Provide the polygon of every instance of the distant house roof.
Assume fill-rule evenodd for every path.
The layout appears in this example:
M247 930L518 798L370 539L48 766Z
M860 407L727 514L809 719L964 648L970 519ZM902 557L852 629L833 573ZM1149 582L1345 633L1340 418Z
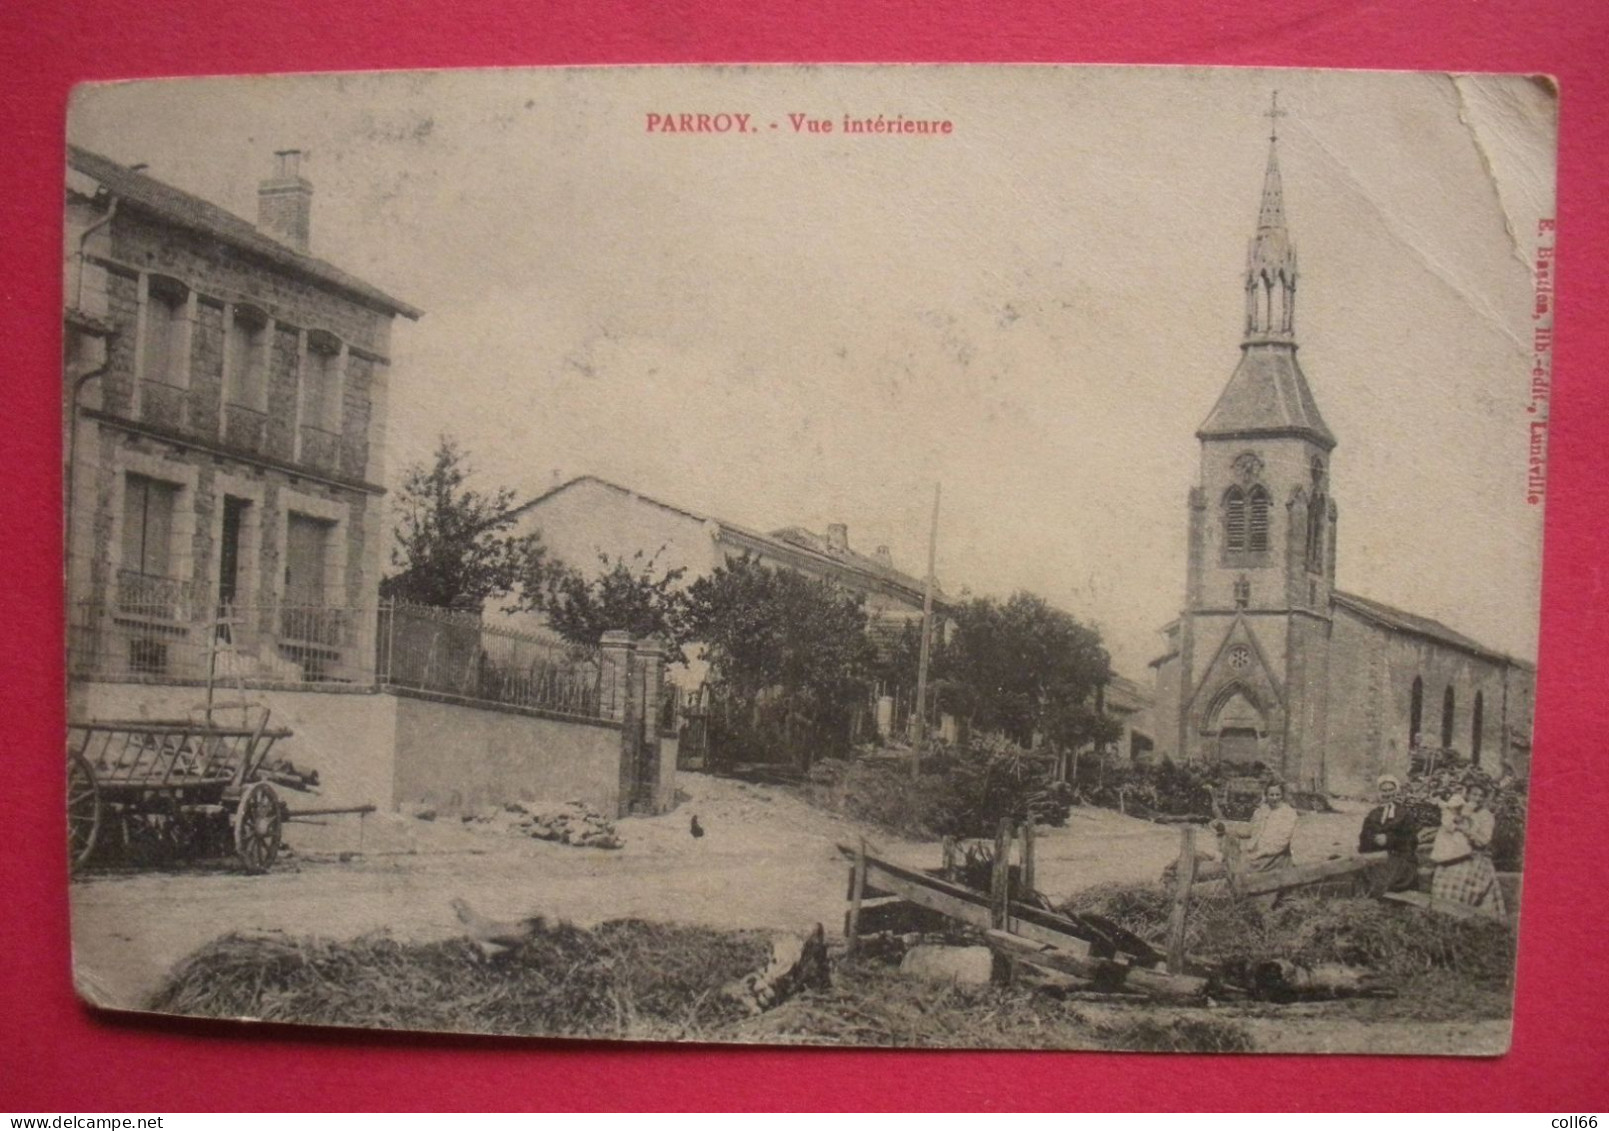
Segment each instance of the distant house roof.
M387 312L417 320L424 312L323 260L302 253L259 230L255 225L216 205L80 147L68 145L68 166L94 179L119 200L173 224L222 241L257 256L286 271L310 278L345 292Z
M1122 711L1126 713L1137 713L1155 707L1155 698L1152 690L1136 681L1114 673L1106 686L1105 701L1108 710Z
M784 559L795 558L803 564L825 568L829 572L848 573L875 587L895 590L902 598L920 604L923 598L924 583L872 557L846 550L830 549L824 540L796 527L768 534L716 517L671 504L593 475L582 475L559 485L516 508L516 513L525 512L549 499L582 483L592 483L661 509L701 523L713 524L715 537L735 547ZM947 601L935 590L935 607L944 607Z
M1534 665L1489 648L1433 619L1408 612L1386 604L1341 591L1334 591L1334 602L1366 619L1395 630L1414 634L1483 657L1534 672Z
M901 587L920 593L925 589L925 582L896 568L890 560L861 553L846 546L835 546L829 538L795 526L772 531L770 537L793 546L802 547L863 572L883 577ZM935 586L935 600L942 600L941 596Z
M1336 447L1336 439L1322 419L1315 400L1298 363L1294 347L1286 343L1252 343L1243 347L1243 356L1229 382L1197 434L1199 439L1298 436L1311 439L1327 451Z

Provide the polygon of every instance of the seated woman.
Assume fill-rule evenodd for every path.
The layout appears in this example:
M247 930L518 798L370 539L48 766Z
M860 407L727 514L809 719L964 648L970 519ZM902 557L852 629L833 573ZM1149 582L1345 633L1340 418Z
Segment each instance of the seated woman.
M1298 820L1298 812L1286 801L1284 784L1272 780L1265 787L1263 800L1246 827L1236 827L1219 820L1214 827L1226 841L1230 838L1247 842L1238 851L1239 864L1238 871L1243 874L1280 871L1294 866L1291 847ZM1269 908L1277 902L1280 893L1276 891L1257 897L1258 902Z
M1506 916L1506 906L1491 857L1490 848L1495 828L1495 816L1487 807L1488 789L1478 782L1471 782L1466 797L1454 796L1443 803L1443 821L1431 856L1436 866L1432 881L1432 898L1474 906L1497 917Z
M1358 853L1386 852L1387 864L1373 876L1374 893L1410 890L1416 886L1418 875L1417 853L1418 847L1417 826L1410 808L1397 799L1400 783L1396 777L1388 774L1378 780L1379 805L1367 814L1360 831Z

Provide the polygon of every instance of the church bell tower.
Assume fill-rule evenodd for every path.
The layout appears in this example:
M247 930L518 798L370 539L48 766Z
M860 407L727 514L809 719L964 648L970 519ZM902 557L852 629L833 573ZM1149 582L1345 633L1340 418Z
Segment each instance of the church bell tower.
M1326 695L1337 511L1330 492L1329 459L1337 443L1321 416L1296 355L1297 254L1289 234L1279 162L1277 93L1268 115L1272 124L1256 227L1249 245L1244 277L1245 313L1239 364L1196 436L1201 444L1198 484L1190 493L1187 592L1179 628L1180 669L1179 746L1182 757L1264 764L1296 786L1322 785Z

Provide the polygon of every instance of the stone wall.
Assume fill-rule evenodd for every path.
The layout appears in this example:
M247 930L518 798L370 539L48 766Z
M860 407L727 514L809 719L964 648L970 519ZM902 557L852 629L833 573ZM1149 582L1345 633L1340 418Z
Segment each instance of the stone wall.
M316 797L285 791L291 808L340 807L372 804L389 811L417 802L451 814L517 800L580 801L610 816L626 810L621 794L623 750L621 726L615 721L568 719L525 711L449 702L418 693L367 690L342 692L254 689L246 697L269 708L271 726L289 728L294 734L274 747L273 755L289 758L300 769L317 769L321 783ZM197 685L83 681L70 686L69 719L185 719L195 717L205 692ZM657 811L675 804L675 748L658 761L652 786ZM215 715L220 726L240 725L241 712L221 709ZM222 687L216 701L239 701L239 692Z
M605 721L585 722L538 716L532 713L443 702L401 693L383 697L396 708L395 804L421 803L452 813L515 800L581 801L612 816L620 811L621 730Z

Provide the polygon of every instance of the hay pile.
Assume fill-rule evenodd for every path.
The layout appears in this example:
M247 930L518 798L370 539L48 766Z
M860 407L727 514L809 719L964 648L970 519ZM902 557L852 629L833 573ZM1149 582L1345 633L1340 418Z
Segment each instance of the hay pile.
M1026 985L937 985L902 975L890 964L876 960L836 964L830 985L807 989L757 1017L728 987L767 964L773 953L770 935L618 920L588 931L564 924L543 929L526 945L488 962L467 939L414 945L376 934L345 942L271 934L230 934L207 945L178 965L145 1006L149 1010L206 1017L341 1026L538 1036L916 1047L1135 1049L1197 1051L1245 1051L1252 1041L1237 1023L1190 1010L1145 1017L1084 1008Z
M1289 894L1270 910L1253 901L1214 897L1192 901L1185 950L1194 959L1231 968L1248 961L1281 958L1306 966L1335 963L1366 968L1402 985L1432 972L1446 972L1470 988L1507 995L1511 991L1515 957L1515 934L1506 922L1441 917L1363 897L1332 897L1300 892ZM1063 906L1070 912L1101 914L1152 942L1165 939L1172 896L1161 885L1135 886L1101 885L1077 894Z
M499 830L569 845L610 849L622 848L623 843L612 821L580 801L573 800L561 804L515 801L496 808L465 815L464 822L492 826Z
M707 1037L712 1030L747 1013L721 987L766 964L772 951L769 936L760 932L731 932L619 919L588 931L565 924L546 927L521 948L487 962L471 942L404 943L381 934L344 942L270 934L231 934L209 943L178 965L146 1005L151 1010L200 1016L343 1026L531 1035L687 1039Z
M1070 1049L1215 1052L1252 1050L1252 1039L1239 1024L1193 1011L1169 1011L1135 1016L1132 1005L1119 1010L1082 1007L1024 986L938 984L905 976L885 962L840 963L830 989L803 994L758 1017L738 1023L726 1030L726 1039L775 1043L931 1048Z

